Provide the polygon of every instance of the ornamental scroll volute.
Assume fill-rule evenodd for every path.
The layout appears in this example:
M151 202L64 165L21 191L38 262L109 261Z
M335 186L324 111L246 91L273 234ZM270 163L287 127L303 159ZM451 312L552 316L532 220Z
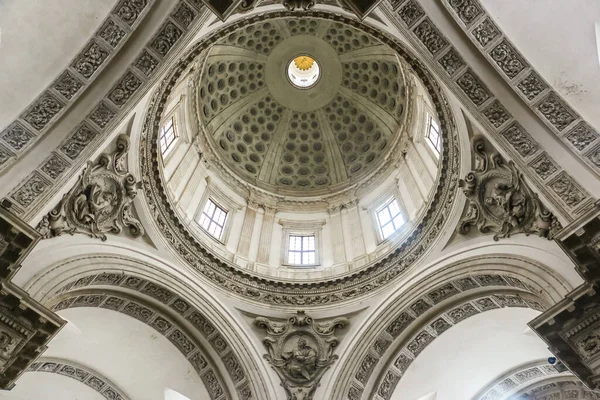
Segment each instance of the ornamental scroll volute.
M477 136L472 139L472 147L475 157L476 168L466 175L465 179L460 181L463 192L469 201L466 215L461 221L458 227L459 234L467 234L474 225L482 234L493 233L495 241L517 233L534 234L550 239L561 229L561 225L555 216L543 206L537 195L528 186L512 161L505 163L499 154L486 151L484 138Z
M333 351L340 341L335 335L336 330L346 327L349 323L348 319L343 317L324 322L317 322L300 310L285 322L273 321L263 317L257 317L254 322L257 327L265 329L267 334L262 340L269 353L264 356L272 366L279 376L286 392L288 400L311 400L318 386L323 375L338 357Z
M126 157L130 144L129 138L124 134L117 138L116 150L109 154L102 154L96 162L89 161L81 176L75 185L49 214L42 219L37 229L45 238L60 236L64 233L74 234L83 233L95 238L99 238L103 241L107 239L106 233L120 234L126 227L132 236L137 237L143 234L144 230L140 222L133 216L132 203L140 186L133 175L127 172Z

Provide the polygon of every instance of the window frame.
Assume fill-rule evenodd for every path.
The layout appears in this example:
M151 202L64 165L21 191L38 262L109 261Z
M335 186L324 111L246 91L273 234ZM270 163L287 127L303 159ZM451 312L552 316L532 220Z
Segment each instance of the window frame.
M317 239L315 234L311 233L304 233L300 234L296 233L292 233L287 237L288 243L287 259L288 265L303 267L316 265L316 249L317 245L316 243ZM294 238L299 239L300 249L292 249L292 239ZM299 263L294 262L290 261L291 256L295 254L299 255L300 261ZM314 262L310 263L311 262L304 263L305 254L308 259L312 253ZM310 248L310 240L312 238L312 248ZM305 244L306 244L308 248L304 250ZM309 240L305 241L305 239L309 239ZM304 243L308 241L309 243Z
M205 202L200 213L200 217L197 222L201 229L208 234L220 242L223 237L225 232L225 227L230 217L230 212L211 197L209 196ZM219 210L225 214L225 217L221 225L214 217L218 210ZM218 237L211 233L210 229L213 224L220 228L221 231ZM214 209L210 217L206 212L207 207L211 202L214 207ZM209 221L207 227L202 226L202 219L205 215Z
M206 177L206 187L200 201L197 206L193 217L193 221L197 227L197 232L200 232L204 236L222 245L226 246L234 220L237 211L242 209L243 205L235 201L231 196L224 193L213 183L211 177ZM199 225L204 208L210 198L214 203L227 212L227 217L224 225L223 232L220 239L216 238Z
M309 221L301 221L280 219L278 222L283 228L282 232L281 265L285 267L298 269L315 268L321 266L322 238L322 229L326 222L325 220ZM290 244L290 240L292 236L301 236L299 237L313 236L315 245L315 262L312 264L297 264L289 262Z
M376 224L379 235L378 235L382 242L390 239L406 225L408 221L407 221L405 213L402 208L396 196L390 196L384 203L378 207L374 209L375 219ZM387 222L382 225L380 218L380 213L385 210L389 210L388 211L390 218ZM392 224L394 231L389 234L390 235L385 236L384 231L384 227L390 225L388 224ZM393 216L390 207L395 201L398 213ZM395 221L398 216L402 217L402 222L397 228Z
M175 113L173 111L169 117L165 119L161 125L159 135L159 148L161 152L161 155L163 158L170 154L175 147L177 142L179 138L179 134L177 124ZM164 133L165 132L165 127L170 120L173 133L173 138L166 146L163 150L162 143L165 137Z
M426 128L424 136L429 148L431 149L437 158L439 158L442 149L441 136L441 128L438 123L429 112L426 112ZM432 130L436 133L437 137L436 143L435 144L431 138L431 134ZM433 127L436 125L437 129Z

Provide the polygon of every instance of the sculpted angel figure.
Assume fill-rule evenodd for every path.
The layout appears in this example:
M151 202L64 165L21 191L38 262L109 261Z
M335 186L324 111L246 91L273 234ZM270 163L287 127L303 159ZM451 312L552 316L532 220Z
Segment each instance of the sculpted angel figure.
M300 338L297 343L297 347L290 352L286 352L282 354L282 358L286 361L288 373L293 377L298 378L303 378L307 380L310 380L316 369L317 357L317 353L312 347L308 345L305 339Z

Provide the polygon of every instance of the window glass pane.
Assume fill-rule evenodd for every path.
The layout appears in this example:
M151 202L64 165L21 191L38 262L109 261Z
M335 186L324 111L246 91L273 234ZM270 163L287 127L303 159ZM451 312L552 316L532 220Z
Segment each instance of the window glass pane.
M224 210L218 206L209 198L206 204L200 217L199 223L201 227L214 237L218 239L222 239L221 238L227 215L227 211Z
M378 217L380 225L380 226L384 225L390 221L391 219L391 217L388 208L386 207L378 212Z
M289 249L292 250L301 250L300 239L302 238L295 236L290 236L290 244Z
M398 203L396 199L393 199L377 213L378 220L381 233L383 240L387 238L399 229L404 223L404 218L402 214Z
M400 228L404 223L404 219L402 215L400 213L395 219L394 217L393 223L396 230Z
M161 129L159 140L159 144L162 152L164 154L168 148L172 145L176 138L176 134L174 124L174 118L169 118L171 119L167 120Z
M390 202L388 208L389 206L390 213L392 218L396 217L400 212L400 210L398 204L396 200L394 200Z
M436 133L440 131L439 126L436 121L432 118L431 121L431 129L433 129Z
M396 231L395 230L392 223L390 223L382 227L382 234L383 238L387 238L392 234Z
M314 235L298 236L300 235L290 235L289 240L288 263L298 265L312 265L316 264L316 240Z

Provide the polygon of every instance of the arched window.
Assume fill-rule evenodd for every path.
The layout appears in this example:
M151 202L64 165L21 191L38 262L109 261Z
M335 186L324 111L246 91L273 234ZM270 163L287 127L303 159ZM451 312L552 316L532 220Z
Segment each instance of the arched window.
M172 115L165 123L161 129L159 141L160 148L163 155L169 150L177 137L175 126L175 121Z

